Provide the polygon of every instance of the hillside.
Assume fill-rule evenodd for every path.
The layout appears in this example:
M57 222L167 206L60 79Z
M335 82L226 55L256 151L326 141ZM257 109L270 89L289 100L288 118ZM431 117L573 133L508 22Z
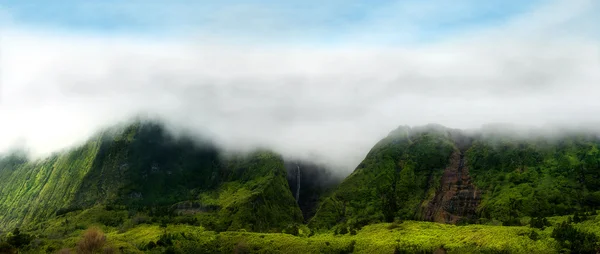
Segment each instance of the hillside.
M515 133L484 130L473 132L466 132L435 125L416 128L400 127L376 145L352 174L341 183L331 196L322 203L316 215L310 222L311 226L318 228L344 227L358 228L371 223L399 220L422 220L446 223L484 223L496 221L505 225L520 224L521 219L531 217L557 216L595 210L599 207L600 139L595 135L573 132L565 133L560 136L539 135L519 136Z
M0 230L7 230L16 227L30 227L55 215L60 215L71 211L84 210L97 205L160 216L175 213L191 215L202 214L204 220L220 230L233 229L243 229L261 231L286 227L289 223L302 222L302 216L288 187L282 158L270 152L259 151L249 155L224 156L216 147L208 143L197 145L196 141L183 137L176 138L169 135L160 124L149 122L140 122L123 128L115 128L105 131L78 148L56 154L43 160L31 161L17 154L5 157L0 162L0 178L3 183L0 187Z
M81 146L57 153L42 160L30 160L23 153L15 152L0 159L0 252L52 253L63 249L76 250L89 232L106 233L103 246L114 252L129 253L396 253L566 253L593 253L599 248L600 220L596 213L600 205L600 137L589 133L568 131L556 136L539 131L526 133L505 128L486 128L474 131L457 130L438 125L415 127L401 126L377 143L351 174L342 180L325 167L308 161L285 160L274 152L259 150L245 154L225 153L210 142L191 138L185 135L173 136L160 124L153 122L137 122L130 125L111 128L100 133Z

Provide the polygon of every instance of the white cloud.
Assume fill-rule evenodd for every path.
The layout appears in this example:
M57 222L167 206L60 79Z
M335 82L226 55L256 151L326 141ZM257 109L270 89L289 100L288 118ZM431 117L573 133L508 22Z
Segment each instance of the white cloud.
M155 40L123 37L60 33L8 26L1 35L0 151L24 139L36 154L43 154L81 142L100 128L145 112L165 118L173 125L210 136L226 147L243 147L268 146L290 156L318 156L349 173L375 143L398 125L420 125L434 122L457 128L471 128L494 122L540 125L551 123L578 125L597 121L600 110L600 44L581 21L573 18L589 12L589 4L586 8L551 8L523 16L505 26L483 31L465 33L452 39L422 46L375 47L340 45L336 47L213 44L194 40ZM563 29L554 32L552 27L572 27L567 32Z

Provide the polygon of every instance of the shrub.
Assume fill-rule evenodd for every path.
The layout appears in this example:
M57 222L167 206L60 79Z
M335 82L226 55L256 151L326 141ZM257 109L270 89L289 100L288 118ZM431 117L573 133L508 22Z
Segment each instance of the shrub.
M536 241L540 239L540 235L535 231L533 230L529 232L528 236L531 240Z
M168 226L169 220L167 219L162 219L160 222L160 227L162 228L166 228Z
M357 232L353 227L350 231L350 235L356 235L357 233Z
M120 225L124 222L124 217L122 213L116 212L103 212L97 217L97 221L102 224L106 226L116 227Z
M298 229L299 236L306 237L310 237L313 232L305 225L300 225Z
M580 214L579 212L575 212L573 218L573 222L575 223L579 223L584 221L587 220L587 216L586 215L582 213Z
M387 228L387 229L392 230L400 227L401 223L398 222L394 222L390 224Z
M164 247L173 245L173 240L175 239L175 235L167 233L160 236L159 240L157 240L156 245L159 246L164 246Z
M283 233L290 234L296 236L300 235L299 234L299 228L297 224L291 224L287 226L285 230L283 230Z
M502 226L521 226L521 223L519 219L517 218L512 218L502 222Z
M77 253L85 253L83 254L98 252L103 248L106 242L106 237L100 229L96 228L90 228L83 233L83 237L77 244Z
M574 253L596 253L597 243L598 240L596 235L592 233L583 232L575 228L568 222L562 222L554 228L551 237L558 241L562 248L570 250Z
M340 254L349 254L354 252L354 250L356 242L357 241L353 240L349 244L345 246L341 249L339 251Z
M543 229L546 227L551 226L551 223L544 217L535 217L530 220L530 227L532 228L536 228Z
M151 241L145 246L146 251L147 250L150 250L157 247L157 244L155 242Z
M179 217L174 220L174 223L177 224L186 224L194 226L196 226L200 225L198 219L194 217L184 216L183 217Z
M234 248L234 253L237 254L245 254L250 253L250 249L246 243L244 242L238 242Z
M141 214L137 214L131 218L131 221L133 225L137 225L145 223L147 223L151 220L150 219L147 215Z
M339 235L337 234L343 235L348 234L348 229L346 224L344 223L337 225L336 228L334 230L334 235Z

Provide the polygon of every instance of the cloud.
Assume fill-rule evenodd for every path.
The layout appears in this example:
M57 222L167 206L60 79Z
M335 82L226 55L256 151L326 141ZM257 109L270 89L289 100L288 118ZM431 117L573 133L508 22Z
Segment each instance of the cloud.
M562 124L576 127L598 121L600 84L600 42L589 24L598 5L592 1L558 2L535 11L527 12L501 25L484 29L467 30L431 43L378 46L353 42L352 38L364 37L373 23L385 30L398 21L370 18L346 35L349 42L317 46L310 43L229 43L229 37L206 41L190 38L164 39L40 29L16 25L4 26L1 34L0 151L24 140L36 155L41 155L80 143L101 128L143 113L163 118L173 126L190 130L199 135L209 136L227 148L247 148L266 146L292 157L313 158L329 163L349 173L375 143L398 125L419 125L437 123L456 128L475 128L488 123L503 122L532 125Z

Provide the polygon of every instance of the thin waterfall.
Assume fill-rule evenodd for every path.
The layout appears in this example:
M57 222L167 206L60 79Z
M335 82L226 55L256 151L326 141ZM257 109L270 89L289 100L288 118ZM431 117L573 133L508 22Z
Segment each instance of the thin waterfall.
M297 185L296 195L295 197L297 202L299 202L300 187L301 181L300 176L301 178L301 174L299 165L297 163L297 177L296 175Z

